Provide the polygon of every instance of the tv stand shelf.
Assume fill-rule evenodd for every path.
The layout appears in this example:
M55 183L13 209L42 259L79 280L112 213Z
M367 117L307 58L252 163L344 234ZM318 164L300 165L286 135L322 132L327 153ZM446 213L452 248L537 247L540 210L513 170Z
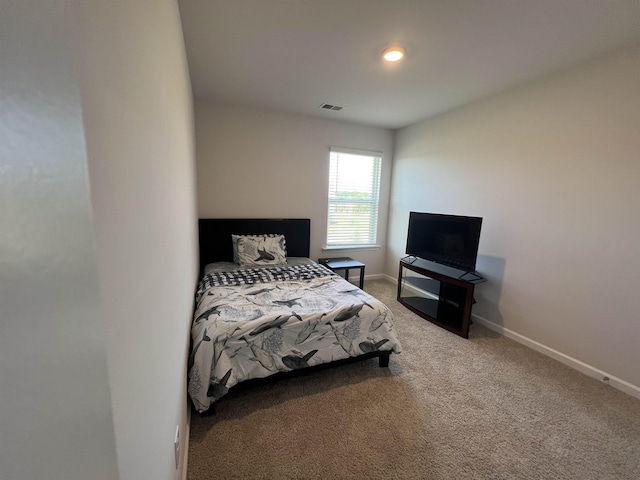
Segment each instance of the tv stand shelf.
M475 285L487 281L476 272L468 272L429 261L414 257L406 257L400 260L397 297L399 302L420 316L437 325L463 337L468 338L471 310Z

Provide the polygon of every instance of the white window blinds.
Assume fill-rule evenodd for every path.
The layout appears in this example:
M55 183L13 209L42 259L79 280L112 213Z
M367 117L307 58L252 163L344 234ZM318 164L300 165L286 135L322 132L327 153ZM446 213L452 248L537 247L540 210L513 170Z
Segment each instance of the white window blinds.
M382 155L374 152L365 152L332 148L330 154L329 190L328 195L328 213L327 246L358 246L375 245L377 232L380 177Z

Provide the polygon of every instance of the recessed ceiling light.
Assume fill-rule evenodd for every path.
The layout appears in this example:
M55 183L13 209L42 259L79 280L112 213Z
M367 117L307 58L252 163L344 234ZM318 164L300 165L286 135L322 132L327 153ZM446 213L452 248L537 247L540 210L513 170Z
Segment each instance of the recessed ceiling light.
M387 61L391 62L395 62L400 60L404 57L406 52L404 48L398 47L392 47L387 49L383 53L383 58Z

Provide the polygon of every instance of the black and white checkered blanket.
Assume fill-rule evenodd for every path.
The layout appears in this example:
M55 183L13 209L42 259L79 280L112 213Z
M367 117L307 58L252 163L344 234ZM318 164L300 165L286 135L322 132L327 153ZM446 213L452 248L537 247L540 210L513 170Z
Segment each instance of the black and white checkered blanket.
M255 269L242 269L228 272L212 273L205 275L201 281L198 288L198 293L212 287L221 286L251 285L258 283L266 283L276 281L286 281L301 280L325 277L335 275L332 271L321 265L295 265L293 266L278 266Z

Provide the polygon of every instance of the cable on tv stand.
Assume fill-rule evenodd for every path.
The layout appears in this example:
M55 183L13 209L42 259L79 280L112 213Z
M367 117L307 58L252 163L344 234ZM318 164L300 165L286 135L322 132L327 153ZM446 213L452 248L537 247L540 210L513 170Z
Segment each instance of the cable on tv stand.
M472 271L468 271L458 277L458 279L468 281L474 281L483 279L485 278L481 276ZM464 278L468 276L466 275L470 275L474 278Z
M408 255L404 257L403 256L402 261L404 261L410 264L414 263L417 259L417 257L413 255Z

